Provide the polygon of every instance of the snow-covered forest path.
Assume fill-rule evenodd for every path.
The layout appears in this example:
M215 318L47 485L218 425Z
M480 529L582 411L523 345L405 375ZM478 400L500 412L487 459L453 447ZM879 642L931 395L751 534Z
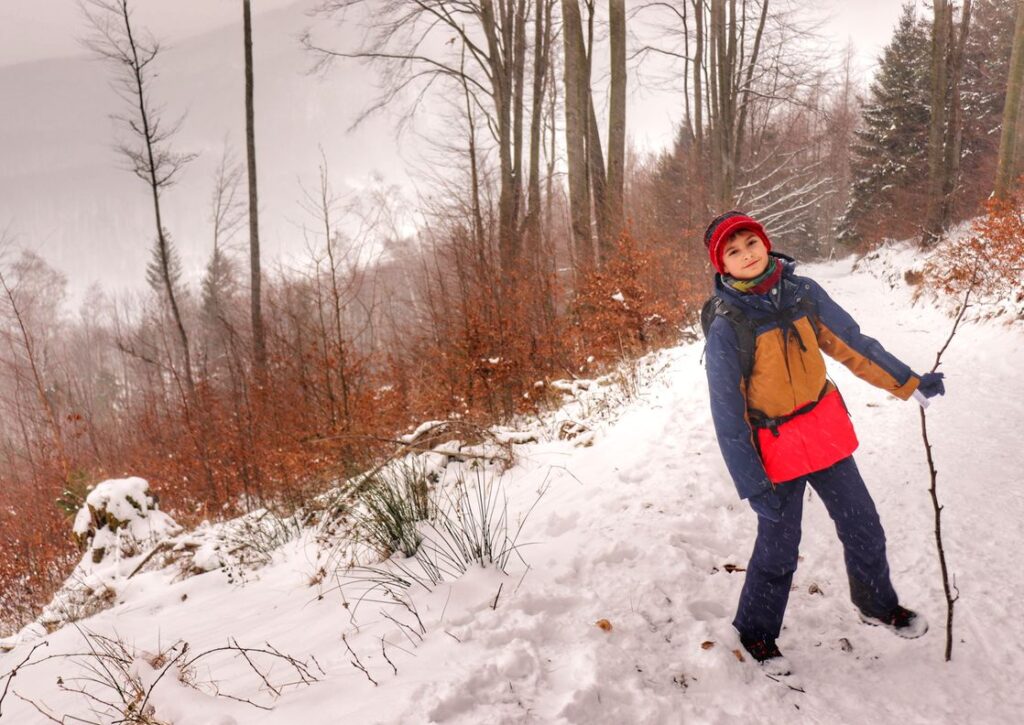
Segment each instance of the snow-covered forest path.
M455 582L413 594L426 631L422 642L405 635L372 604L363 603L352 621L334 592L319 600L306 582L315 568L309 542L296 542L241 587L215 572L172 584L158 573L140 575L124 593L125 603L84 622L91 630L117 633L144 648L182 637L197 651L235 637L251 644L267 641L299 658L313 653L326 673L324 682L286 693L269 712L173 687L154 695L157 715L178 723L627 723L1006 723L1018 721L1023 706L1024 622L1019 615L1024 579L1018 558L1024 517L1018 416L1024 403L1024 333L998 322L963 325L944 356L947 393L928 409L948 561L961 596L956 606L953 660L943 662L945 605L934 540L934 520L917 403L897 400L829 364L853 414L861 444L856 459L886 527L894 583L903 603L922 612L932 624L927 636L910 642L860 623L848 597L842 553L826 511L809 491L800 559L780 646L792 662L806 693L787 690L732 654L739 645L730 624L744 574L756 527L756 516L737 498L713 437L699 343L673 348L651 358L656 377L606 425L592 418L597 433L589 448L556 439L518 447L520 462L503 478L511 514L521 515L537 502L520 535L523 559L506 575L475 569ZM919 372L929 370L953 320L927 304L911 306L906 285L852 269L847 261L802 267L861 323L862 329ZM19 693L60 710L73 701L52 687L59 666L39 666L14 681ZM225 661L210 677L244 692L243 668ZM69 628L50 636L50 653L77 649L79 635ZM18 723L37 722L34 710L9 698L3 715ZM341 633L378 684L352 666ZM381 637L389 644L397 676L381 654ZM24 655L0 654L0 673Z

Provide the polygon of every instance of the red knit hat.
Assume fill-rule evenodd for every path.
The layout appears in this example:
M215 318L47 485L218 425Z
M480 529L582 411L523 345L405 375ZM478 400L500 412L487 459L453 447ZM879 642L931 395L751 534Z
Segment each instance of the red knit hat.
M741 230L748 230L754 232L763 242L766 248L770 252L772 247L771 243L762 225L754 219L742 212L733 210L716 217L709 225L704 234L704 243L707 248L712 265L719 274L724 274L724 266L722 262L722 254L725 245L732 235Z

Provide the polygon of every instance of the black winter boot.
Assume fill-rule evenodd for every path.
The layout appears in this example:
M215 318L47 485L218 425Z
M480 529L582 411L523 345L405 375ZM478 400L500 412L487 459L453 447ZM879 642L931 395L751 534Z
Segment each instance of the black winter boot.
M774 639L770 638L754 638L741 635L740 640L744 648L760 665L767 674L779 676L791 675L792 669L789 663L780 651Z
M880 618L870 617L860 611L860 618L864 623L874 626L883 626L899 636L910 639L918 638L926 633L928 629L927 620L921 615L898 605L884 617Z

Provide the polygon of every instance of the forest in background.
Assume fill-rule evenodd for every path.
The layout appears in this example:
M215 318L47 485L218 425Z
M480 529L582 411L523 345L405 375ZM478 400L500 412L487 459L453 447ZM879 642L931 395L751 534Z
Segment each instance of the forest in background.
M698 0L642 3L530 0L326 0L303 44L328 74L334 63L364 63L380 80L381 96L364 116L388 115L410 125L425 106L443 104L448 135L433 141L430 193L416 200L416 232L405 229L409 210L383 188L356 198L339 196L325 161L316 184L303 190L304 205L322 227L301 269L267 271L260 261L256 162L261 141L251 105L260 77L245 43L248 133L245 151L225 154L210 194L212 250L199 285L183 280L173 245L174 220L161 215L161 196L193 157L175 144L176 113L160 105L159 45L149 31L132 25L131 0L87 0L89 42L123 95L121 154L154 200L148 294L116 301L94 292L73 316L65 309L66 280L35 253L10 251L0 266L0 551L0 631L12 630L32 619L79 559L69 523L93 483L136 474L149 480L165 511L184 524L231 517L261 507L287 513L394 451L396 436L427 420L453 419L481 427L539 411L561 399L551 380L589 376L685 335L709 289L711 272L700 237L710 216L735 207L761 219L782 250L804 261L868 249L886 238L913 238L932 246L950 226L983 213L987 243L964 244L928 274L953 293L975 283L997 288L1021 277L1020 265L993 276L991 259L1020 260L1021 218L1012 180L1021 173L1016 147L1024 18L1015 0L938 1L925 13L907 6L867 88L851 77L849 52L820 51L795 2ZM675 144L658 154L640 154L627 149L626 93L637 65L650 55L671 58L685 92ZM356 13L368 24L362 45L340 48L331 42L332 21ZM659 27L641 43L631 28Z

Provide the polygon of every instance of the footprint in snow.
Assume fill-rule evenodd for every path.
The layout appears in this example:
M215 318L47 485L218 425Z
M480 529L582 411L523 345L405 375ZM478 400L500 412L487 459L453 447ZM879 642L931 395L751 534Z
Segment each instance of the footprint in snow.
M546 535L552 538L556 538L575 529L579 515L575 512L569 512L564 515L554 512L548 518L545 530Z
M688 610L695 620L700 621L706 621L725 618L728 614L727 610L721 603L707 600L695 600L687 603Z

